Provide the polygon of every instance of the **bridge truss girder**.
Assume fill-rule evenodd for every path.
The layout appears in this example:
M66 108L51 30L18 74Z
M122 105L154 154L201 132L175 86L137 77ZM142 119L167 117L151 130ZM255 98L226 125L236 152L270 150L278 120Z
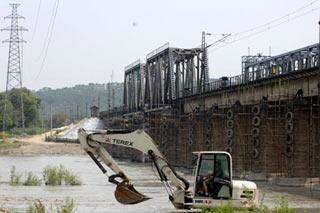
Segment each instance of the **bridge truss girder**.
M144 93L145 87L144 82L145 82L144 78L145 72L145 64L141 63L139 59L125 68L124 85L124 97L123 99L125 108L126 107L127 112L133 112L142 110L144 106L144 97L145 91Z
M262 60L248 60L248 56L242 57L243 83L247 83L248 82L265 78L268 78L293 72L298 71L309 69L318 66L319 54L318 56L319 50L319 44L315 44L309 46L286 53L273 57L269 57L261 56Z
M201 92L204 88L205 83L209 80L207 75L204 74L205 70L204 55L201 48L188 49L172 48L167 44L147 55L145 79L146 86L145 95L145 103L148 109L152 109L161 107L170 104L175 100L180 98Z

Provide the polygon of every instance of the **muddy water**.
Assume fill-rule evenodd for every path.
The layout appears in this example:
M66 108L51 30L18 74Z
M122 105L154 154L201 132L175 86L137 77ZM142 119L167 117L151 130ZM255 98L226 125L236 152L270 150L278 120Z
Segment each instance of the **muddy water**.
M113 194L115 186L109 183L106 176L102 174L98 168L88 156L48 156L20 157L0 156L0 207L4 207L16 210L18 212L25 212L25 209L36 200L39 200L48 207L62 204L67 197L71 198L75 201L77 212L173 212L174 208L169 201L165 190L151 168L150 164L141 164L137 163L119 162L121 166L134 183L135 188L140 192L152 198L152 199L139 204L127 206L118 203L115 199ZM34 171L40 178L42 170L46 165L57 165L62 164L67 168L78 174L81 178L83 185L79 186L10 186L9 183L10 170L13 165L21 172ZM281 188L267 185L262 183L258 183L260 193L264 198L264 204L270 207L275 206L281 196L287 196L291 207L303 209L314 209L307 212L320 212L320 201L319 197L306 197L302 189L295 189ZM186 178L191 179L190 175Z
M34 157L0 157L0 206L16 210L22 212L34 201L38 199L42 201L46 206L61 204L66 197L74 199L76 206L78 212L168 212L174 208L168 200L165 190L155 176L153 171L149 165L145 165L134 163L130 163L130 167L125 161L120 163L121 167L126 171L128 175L134 182L137 190L143 194L153 198L140 204L127 206L119 204L115 199L113 194L115 186L107 182L107 177L100 172L95 164L86 156L55 156L51 157L45 156L38 156ZM32 171L42 178L42 169L47 165L58 165L61 164L78 174L81 178L83 185L79 186L9 186L10 169L15 164L17 171Z

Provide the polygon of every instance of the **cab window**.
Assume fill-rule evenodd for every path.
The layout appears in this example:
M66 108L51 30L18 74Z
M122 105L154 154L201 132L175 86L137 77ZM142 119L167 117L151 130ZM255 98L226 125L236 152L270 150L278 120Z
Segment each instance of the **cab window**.
M198 175L203 176L205 176L213 173L214 169L214 155L202 155L201 158L200 167Z
M230 165L229 166L230 161L229 160L229 156L224 154L217 154L215 157L215 172L214 172L216 177L219 177L228 180L230 180L230 173L229 169Z
M215 199L228 199L231 197L232 191L231 179L230 170L230 158L227 154L223 153L209 153L207 154L202 154L200 157L198 172L196 176L196 181L195 192L196 196L205 197L209 197Z

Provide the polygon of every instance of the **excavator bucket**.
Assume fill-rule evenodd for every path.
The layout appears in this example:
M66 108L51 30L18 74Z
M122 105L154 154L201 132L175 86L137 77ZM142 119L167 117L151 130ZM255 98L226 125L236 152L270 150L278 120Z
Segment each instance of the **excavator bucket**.
M115 197L118 202L124 204L136 204L150 199L150 198L136 191L132 184L131 185L128 181L124 181L117 185L115 192Z

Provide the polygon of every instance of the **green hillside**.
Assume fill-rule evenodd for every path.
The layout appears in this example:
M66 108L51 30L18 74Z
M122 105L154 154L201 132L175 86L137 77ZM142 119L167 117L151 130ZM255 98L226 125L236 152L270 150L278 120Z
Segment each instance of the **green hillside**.
M90 112L90 106L95 105L99 107L101 111L109 109L108 95L109 91L108 88L110 88L110 98L111 96L110 104L112 108L112 91L114 91L114 107L121 106L123 102L123 83L110 83L110 87L108 84L99 84L91 83L87 85L77 85L73 87L68 87L57 89L52 89L47 87L43 88L36 92L36 94L41 100L41 113L45 119L50 117L51 108L53 114L59 112L66 114L71 120L80 119L84 117L89 116Z

